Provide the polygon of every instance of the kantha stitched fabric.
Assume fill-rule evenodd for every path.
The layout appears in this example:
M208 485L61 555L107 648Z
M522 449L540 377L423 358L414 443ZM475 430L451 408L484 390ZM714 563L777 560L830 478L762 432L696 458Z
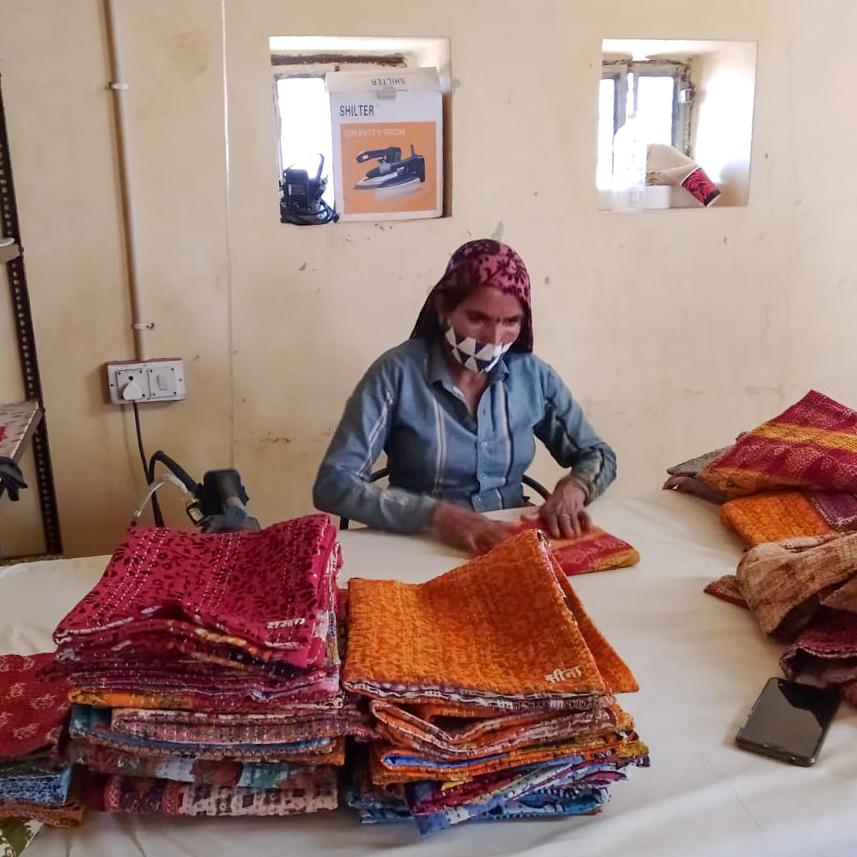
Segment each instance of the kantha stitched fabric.
M174 780L172 781L258 789L273 789L288 785L293 787L314 773L316 767L282 762L241 762L229 759L217 760L203 760L193 757L176 756L160 757L145 757L129 752L73 740L68 745L65 755L70 762L86 766L90 771L99 774L112 774Z
M58 662L68 677L72 702L66 760L88 767L93 779L86 795L89 806L116 812L154 812L169 815L287 815L337 807L337 769L345 763L345 736L370 737L374 734L366 706L341 691L339 647L344 637L338 618L336 578L342 555L327 517L315 515L275 525L259 533L204 535L159 529L132 529L111 560L100 582L57 627Z
M624 568L637 564L640 558L638 552L628 543L598 528L593 529L577 538L568 540L551 540L551 548L564 573L574 575Z
M16 759L34 752L55 747L60 735L69 710L67 679L55 668L55 658L52 652L27 656L13 654L0 656L0 759Z
M672 476L676 476L697 477L701 469L728 449L728 447L724 447L708 452L667 468L667 473Z
M841 536L806 538L762 544L748 551L741 560L734 580L726 576L710 584L705 591L750 608L765 633L790 637L810 622L821 607L857 612L857 534Z
M326 627L321 634L318 627L330 607L331 585L329 557L335 545L336 531L325 515L312 515L270 526L263 531L220 534L187 533L161 528L131 528L112 558L99 583L59 624L54 635L58 644L171 612L204 626L280 652L284 661L303 667L323 661Z
M429 814L442 810L456 809L468 804L483 805L497 797L507 800L516 800L534 792L543 793L546 789L556 790L582 783L605 785L626 778L623 769L630 765L646 765L646 758L623 758L606 755L588 763L578 756L558 763L540 765L485 775L464 781L442 783L431 781L407 784L404 790L405 798L412 813Z
M60 760L58 745L69 710L67 679L56 667L54 655L50 653L27 655L0 655L0 821L17 818L24 818L53 825L62 826L79 822L82 812L80 805L74 802L70 794L72 770Z
M0 822L11 819L29 819L52 827L63 828L75 827L82 822L85 812L85 805L77 800L57 807L46 807L36 804L15 801L6 803L0 803Z
M704 592L727 602L738 606L747 607L747 604L741 591L737 578L734 574L729 574L712 581L704 587Z
M698 477L699 470L726 450L725 447L701 455L667 468L668 477L662 487L665 490L672 490L693 495L710 502L718 504L722 503L728 498L725 494L712 488L701 481Z
M842 685L857 680L857 613L842 611L824 611L811 624L801 631L781 658L781 666L786 677L799 682L824 687L830 684Z
M71 778L71 768L45 757L30 757L14 762L0 763L0 802L22 801L45 806L59 806L67 802Z
M376 700L371 703L371 710L377 721L379 734L393 744L405 744L428 754L437 754L448 757L470 757L504 752L543 741L552 742L580 735L605 733L615 730L623 715L617 704L605 697L604 704L587 711L563 713L546 716L541 712L504 715L474 720L433 722L402 706Z
M547 744L479 758L453 761L432 759L383 744L374 744L370 758L370 769L372 781L377 784L409 782L428 780L455 780L465 777L472 777L565 759L577 759L590 760L604 754L634 758L647 754L648 748L636 739L636 734L629 730L596 737L565 742L561 744Z
M540 765L534 765L445 782L425 780L408 783L404 789L393 783L382 786L373 784L364 760L358 753L351 770L351 779L345 790L346 803L359 811L362 823L384 823L414 820L421 834L431 833L458 823L530 817L553 817L595 811L595 803L584 807L577 800L597 790L597 809L610 798L606 788L613 783L625 779L630 768L649 765L648 755L639 753L620 756L605 754L587 761L579 755Z
M72 708L69 732L72 738L90 745L101 746L134 753L142 756L167 758L178 755L187 755L203 760L213 760L228 759L251 762L274 761L299 763L340 764L344 750L344 738L322 738L299 742L263 744L254 743L206 744L187 742L159 741L116 732L110 728L110 710L77 705Z
M747 553L739 565L736 576L743 595L765 633L791 634L808 623L818 608L819 603L824 604L837 588L848 582L857 572L857 534L829 539L822 538L793 540L785 542L760 545Z
M598 648L591 652L580 623L594 630L579 602L571 608L561 582L566 578L554 563L544 538L530 529L511 538L484 555L427 583L416 585L397 582L356 579L349 580L350 618L348 651L343 681L346 689L371 696L414 702L429 702L438 699L518 710L530 703L538 707L564 709L582 697L637 689L632 675L602 636L592 638ZM608 685L599 669L603 664L616 684Z
M412 814L421 834L433 833L464 821L495 821L525 818L553 817L598 814L609 799L608 790L584 785L531 793L520 799L495 798L482 804L469 804L464 807L450 810L439 810L433 813Z
M368 714L354 705L328 713L318 712L308 715L293 715L289 713L263 714L246 713L232 714L186 711L171 711L136 709L113 709L110 727L113 732L148 739L206 745L255 744L273 744L352 735L367 739L373 735Z
M593 527L575 539L550 539L550 548L566 575L575 575L622 568L637 564L640 558L638 552L629 544L597 527ZM543 527L539 520L526 519L521 522L521 529L539 529Z
M808 493L808 499L828 526L835 531L845 533L857 530L857 495L841 492L817 491Z
M421 833L429 833L466 820L500 820L504 818L586 814L598 811L609 798L606 785L626 778L625 769L630 765L646 765L648 759L618 760L605 758L590 764L576 760L556 765L535 766L503 775L482 777L463 784L440 784L428 781L407 785L404 797Z
M32 819L51 826L64 827L76 825L81 821L85 809L79 799L81 780L69 765L64 767L55 759L43 754L39 756L29 756L13 762L5 762L0 765L0 821L17 818Z
M308 703L297 703L287 699L275 703L267 702L257 694L231 694L225 691L193 693L179 690L165 693L153 692L140 693L133 690L91 690L76 689L71 691L70 698L73 703L111 708L153 708L229 712L254 712L259 713L270 711L272 707L306 711L325 711L342 707L341 697L321 698L316 702Z
M0 803L0 822L12 819L29 819L49 826L61 828L75 827L82 821L85 811L84 804L76 801L55 807L45 807L38 804L11 801L6 803Z
M208 536L160 530L131 531L98 584L57 628L58 660L69 677L71 701L96 706L73 714L73 735L81 742L149 759L183 755L206 761L313 763L317 758L334 765L343 755L343 737L367 728L353 709L344 709L341 688L336 583L342 555L327 517L316 515L277 524L262 532ZM109 708L123 709L111 729ZM173 711L172 720L153 713L153 709ZM257 719L272 712L280 717L272 722ZM128 709L149 711L135 717Z
M543 533L527 527L492 551L427 583L418 585L353 579L349 582L349 630L343 681L348 691L368 696L377 736L365 751L352 755L346 800L366 824L413 820L420 834L428 834L462 822L597 813L608 799L607 785L624 777L626 767L648 764L648 749L637 737L632 719L617 703L613 693L637 689L633 676L588 616Z
M722 521L737 532L749 547L768 542L775 542L798 537L825 536L833 535L834 532L805 493L793 491L777 491L760 493L733 499L723 504L720 511Z
M336 773L331 769L321 769L314 781L304 784L300 787L269 790L222 787L204 784L191 784L145 778L113 776L107 778L103 792L103 810L110 812L153 813L171 816L283 816L335 809L338 803Z
M699 470L699 478L711 487L733 497L779 488L795 488L852 493L857 492L857 413L816 391L810 391L804 398L777 417L740 436L734 444Z

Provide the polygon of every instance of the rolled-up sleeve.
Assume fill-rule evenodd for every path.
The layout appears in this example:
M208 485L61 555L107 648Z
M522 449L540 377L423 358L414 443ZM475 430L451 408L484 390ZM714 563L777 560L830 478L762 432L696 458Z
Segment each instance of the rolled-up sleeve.
M580 482L586 493L587 503L599 496L616 477L617 463L613 449L598 436L586 418L580 405L576 402L560 377L550 366L540 361L540 373L544 402L544 418L534 427L534 432L561 467L572 469L570 475Z
M382 356L367 372L347 402L344 413L321 464L313 489L314 504L318 509L359 521L369 526L396 532L414 533L429 529L437 500L406 490L369 482L372 467L386 445L395 415L401 372L395 360Z

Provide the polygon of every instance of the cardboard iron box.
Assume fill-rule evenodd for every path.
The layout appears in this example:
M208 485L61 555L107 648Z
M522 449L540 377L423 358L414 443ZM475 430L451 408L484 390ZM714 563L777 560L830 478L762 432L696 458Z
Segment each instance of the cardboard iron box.
M442 99L437 71L433 67L407 70L394 69L369 72L330 72L325 76L330 98L333 138L333 171L336 208L342 220L388 220L438 217L442 215L443 194Z

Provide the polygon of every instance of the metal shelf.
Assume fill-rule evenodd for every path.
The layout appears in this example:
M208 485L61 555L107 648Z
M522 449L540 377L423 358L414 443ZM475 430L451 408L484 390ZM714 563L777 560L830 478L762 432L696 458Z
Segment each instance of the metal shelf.
M9 245L0 246L0 264L9 262L20 257L21 253L19 246L14 243Z
M61 536L43 400L23 255L21 251L21 236L17 213L13 178L9 155L9 145L2 94L0 85L0 235L15 238L15 243L0 247L0 262L4 267L11 299L24 391L30 416L19 450L26 444L32 445L46 553L53 555L62 553Z

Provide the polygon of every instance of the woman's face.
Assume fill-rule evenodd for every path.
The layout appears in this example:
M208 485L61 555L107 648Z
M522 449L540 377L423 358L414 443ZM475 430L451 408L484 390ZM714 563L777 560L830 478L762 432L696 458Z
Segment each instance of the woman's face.
M524 318L524 309L521 302L516 296L507 294L495 288L482 286L472 292L452 310L444 315L459 336L469 336L480 341L495 344L504 344L513 343L519 336Z

